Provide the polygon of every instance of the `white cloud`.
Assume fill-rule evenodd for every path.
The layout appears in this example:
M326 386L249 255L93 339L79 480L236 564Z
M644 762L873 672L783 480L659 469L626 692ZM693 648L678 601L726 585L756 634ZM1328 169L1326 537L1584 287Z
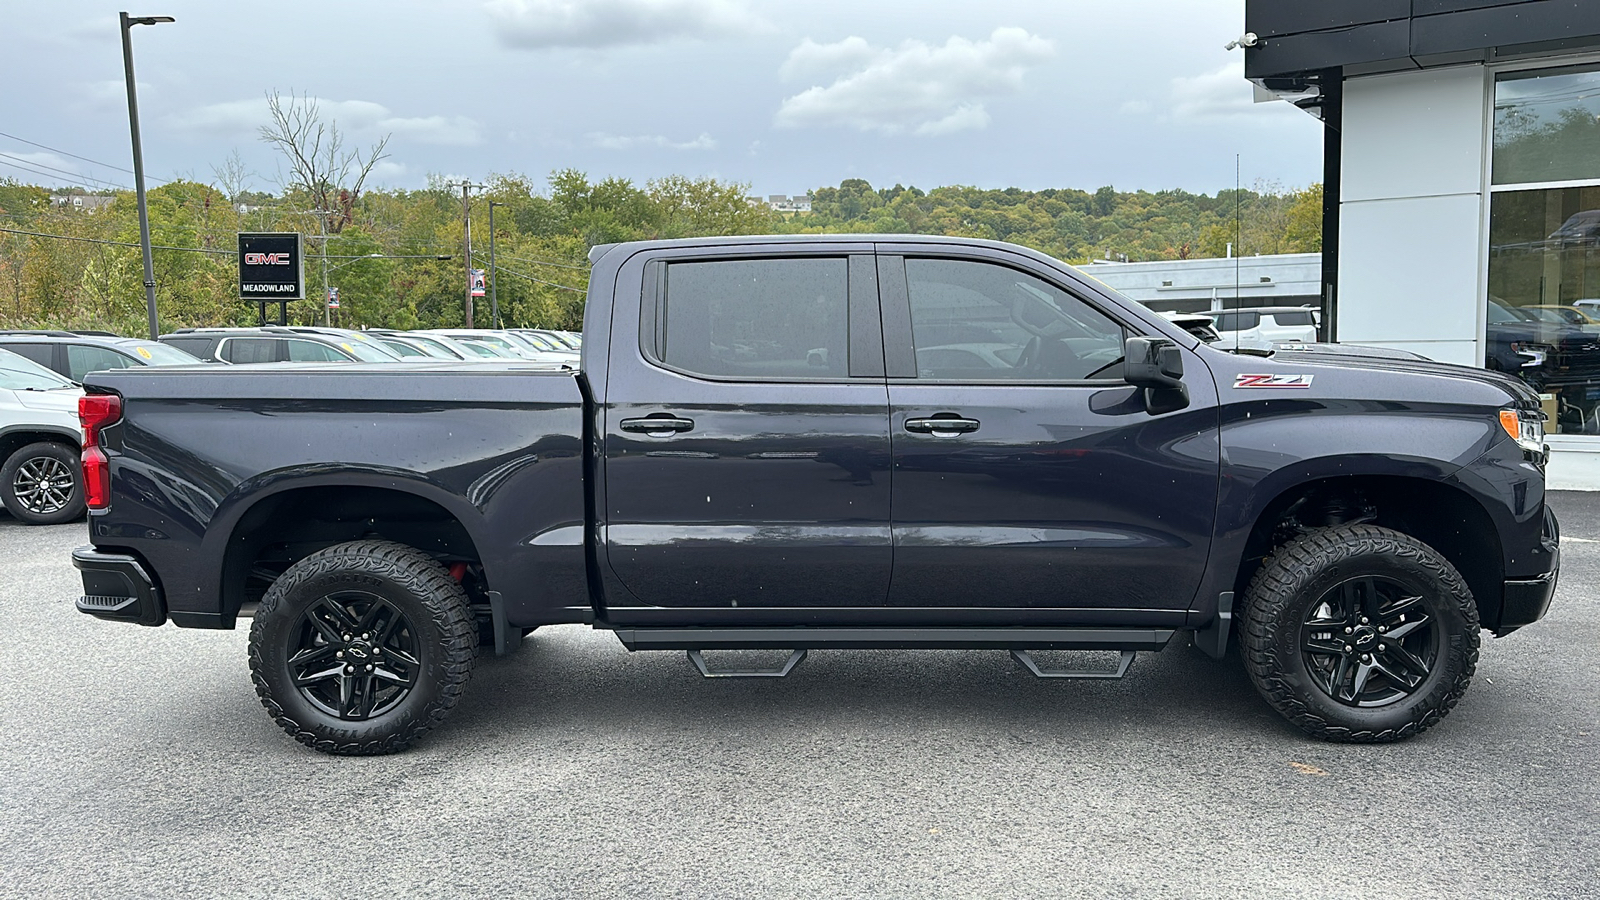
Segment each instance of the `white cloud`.
M1184 120L1224 120L1259 115L1264 107L1276 107L1280 104L1254 104L1252 85L1244 79L1242 56L1229 61L1213 72L1191 77L1176 77L1171 81L1170 108L1173 118Z
M746 35L770 30L771 25L748 9L744 0L488 0L484 7L497 26L499 41L510 47L533 50L565 47L588 48L659 43L680 39L702 39Z
M679 150L711 150L717 148L717 141L707 133L702 133L691 141L675 142L661 135L622 136L598 132L585 135L590 145L598 148L612 150L625 150L643 147L648 148L661 148Z
M480 124L473 119L459 116L400 117L381 104L362 100L335 100L308 98L315 101L324 120L337 123L341 131L355 136L392 134L400 138L428 144L458 146L475 145L482 141ZM230 135L252 134L269 120L268 103L264 97L259 99L231 101L207 105L165 117L166 123L176 129Z
M911 39L892 49L876 49L857 36L831 44L818 44L807 39L794 49L779 71L786 79L835 75L835 80L827 86L815 85L785 100L774 118L779 127L842 126L888 134L936 135L986 127L991 119L984 103L997 97L1020 92L1027 71L1054 56L1053 43L1019 28L997 28L986 40L974 41L952 36L942 47Z

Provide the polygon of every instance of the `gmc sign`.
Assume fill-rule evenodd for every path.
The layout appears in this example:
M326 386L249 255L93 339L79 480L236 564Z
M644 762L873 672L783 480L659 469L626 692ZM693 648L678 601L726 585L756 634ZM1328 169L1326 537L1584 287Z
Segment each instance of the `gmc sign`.
M301 234L291 233L238 233L239 275L239 295L241 299L259 301L283 301L304 299Z

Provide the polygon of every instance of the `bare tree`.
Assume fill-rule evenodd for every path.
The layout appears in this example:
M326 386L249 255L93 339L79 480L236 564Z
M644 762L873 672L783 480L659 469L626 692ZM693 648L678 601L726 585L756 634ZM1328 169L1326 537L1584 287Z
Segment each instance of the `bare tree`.
M328 232L336 233L351 220L353 206L374 166L388 155L383 152L391 136L386 134L365 151L347 147L335 120L323 120L317 100L309 95L297 95L292 91L287 99L275 90L267 94L271 123L260 128L260 139L275 147L284 157L289 173L281 185L287 191L303 191L316 208L327 211Z
M254 175L246 167L237 149L234 149L220 166L213 166L213 174L217 184L230 204L237 204L241 196L247 189Z

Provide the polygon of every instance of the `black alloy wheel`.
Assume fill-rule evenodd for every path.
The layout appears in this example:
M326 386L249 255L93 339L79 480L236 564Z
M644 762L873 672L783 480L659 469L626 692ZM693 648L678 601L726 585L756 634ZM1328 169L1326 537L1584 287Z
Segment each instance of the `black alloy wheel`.
M86 510L80 465L79 452L74 448L61 443L45 441L24 446L13 453L0 468L0 500L15 518L29 524L61 524L79 518Z
M320 598L304 611L295 626L288 666L296 688L309 704L330 716L349 721L362 721L387 713L403 702L415 687L421 668L413 625L399 609L378 595L362 591L341 591Z
M251 626L249 653L252 676L260 701L277 724L298 741L321 752L344 755L375 755L400 751L444 721L459 700L476 659L478 630L465 592L438 560L412 547L382 540L360 540L328 547L299 560L274 581L259 604Z
M1392 578L1365 575L1342 582L1324 593L1302 625L1301 651L1306 670L1318 687L1336 702L1355 707L1378 707L1397 702L1417 690L1431 673L1439 652L1438 636L1421 594Z
M1480 638L1477 607L1469 586L1448 559L1413 536L1385 527L1363 524L1322 528L1303 533L1274 550L1252 577L1242 604L1240 642L1246 668L1258 691L1281 715L1310 735L1338 742L1387 742L1405 739L1436 725L1464 696L1476 666Z

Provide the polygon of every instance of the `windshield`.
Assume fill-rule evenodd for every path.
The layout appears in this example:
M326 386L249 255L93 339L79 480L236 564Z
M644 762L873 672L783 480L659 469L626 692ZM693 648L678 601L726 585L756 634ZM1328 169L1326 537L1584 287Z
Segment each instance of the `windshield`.
M35 363L9 351L0 350L0 388L16 391L33 390L52 390L74 387L72 383L53 372Z
M461 359L465 355L453 352L454 344L448 338L410 333L406 335L406 339L413 342L436 357L443 359Z
M420 357L429 356L423 350L396 339L387 339L381 339L382 344L394 352L403 357Z
M201 360L184 351L166 344L151 342L140 342L132 344L121 344L121 348L130 351L147 365L154 366L187 365L199 364Z

